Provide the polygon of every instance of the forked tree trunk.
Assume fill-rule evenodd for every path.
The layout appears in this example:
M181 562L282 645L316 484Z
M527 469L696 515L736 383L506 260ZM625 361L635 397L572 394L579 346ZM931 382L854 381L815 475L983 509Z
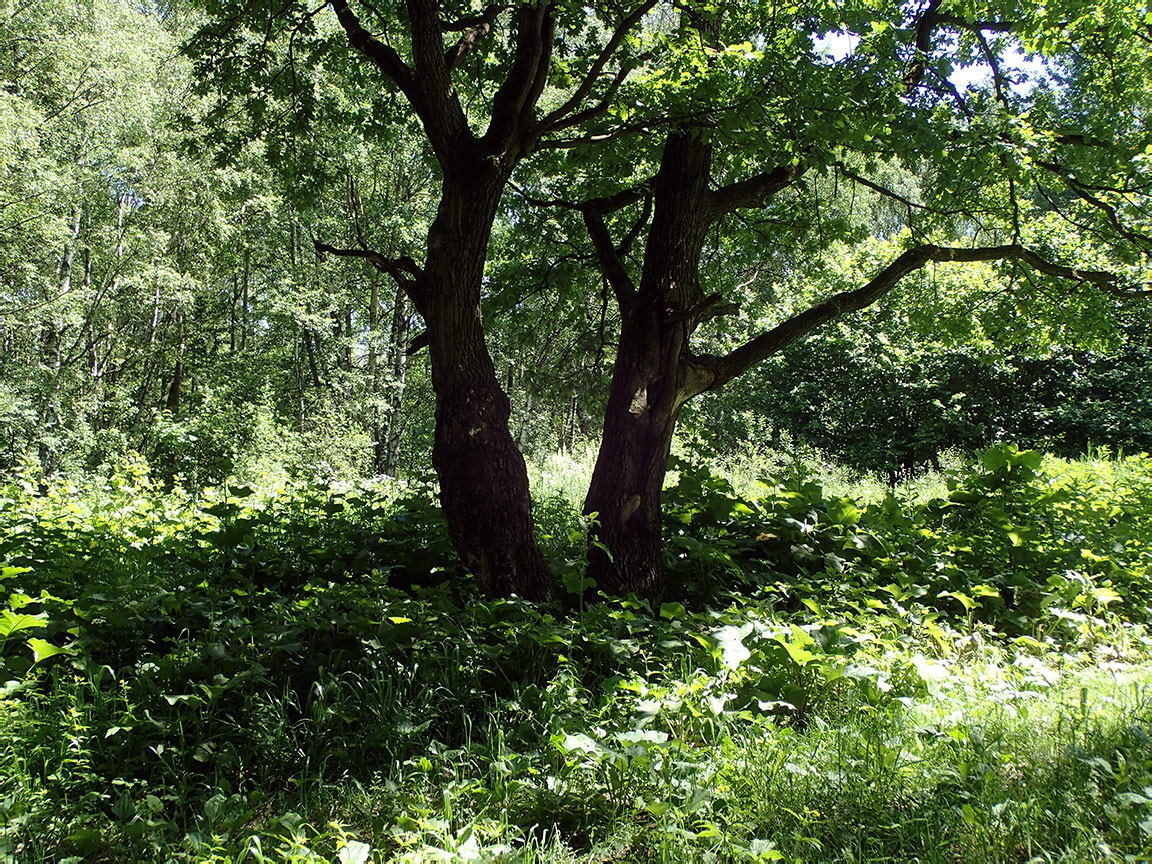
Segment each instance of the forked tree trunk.
M584 510L598 515L589 552L589 576L607 592L659 598L665 591L665 581L661 558L661 492L674 427L683 404L698 391L689 379L691 369L688 337L699 320L691 311L704 300L698 277L698 260L711 219L708 187L711 152L707 144L687 134L670 135L653 188L655 214L649 233L640 288L632 293L617 291L623 306L620 346L615 362L601 445Z

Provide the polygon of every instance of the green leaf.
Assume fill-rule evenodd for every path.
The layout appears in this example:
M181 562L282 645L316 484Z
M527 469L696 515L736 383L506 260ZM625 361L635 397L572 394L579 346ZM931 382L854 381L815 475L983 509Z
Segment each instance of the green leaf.
M13 633L29 629L45 628L48 618L47 613L39 613L34 615L22 614L17 615L6 609L0 611L0 638L5 638Z
M353 840L349 840L345 846L341 848L338 854L338 859L341 864L366 864L370 860L371 848L369 844Z
M72 653L70 649L55 646L43 639L34 637L29 639L28 642L33 654L34 662L37 663L60 654L67 654Z
M752 632L753 626L750 622L739 627L731 625L725 626L712 631L712 638L720 652L723 663L730 669L735 670L751 655L750 650L744 646L742 640Z

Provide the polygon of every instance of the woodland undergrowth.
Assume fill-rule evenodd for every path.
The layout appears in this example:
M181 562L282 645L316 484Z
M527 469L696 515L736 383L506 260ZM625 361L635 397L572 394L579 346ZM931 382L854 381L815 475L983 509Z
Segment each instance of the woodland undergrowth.
M127 462L108 472L47 481L25 471L0 488L0 861L401 862L447 861L1136 862L1152 857L1152 582L1152 461L1145 457L1060 460L1002 445L939 481L940 495L834 495L796 466L737 484L681 457L666 495L666 559L673 591L661 601L604 597L584 578L581 555L589 525L559 487L537 486L539 532L564 589L554 605L483 599L456 565L430 486L418 484L236 485L194 491L154 480L142 462Z

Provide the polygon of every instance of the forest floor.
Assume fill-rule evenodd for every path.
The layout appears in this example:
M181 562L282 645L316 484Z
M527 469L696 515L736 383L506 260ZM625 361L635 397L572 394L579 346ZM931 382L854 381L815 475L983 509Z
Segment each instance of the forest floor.
M19 475L0 489L0 679L0 861L391 862L1136 862L1152 860L1152 582L1152 462L1145 458L1062 461L1001 447L916 496L835 494L800 470L737 484L687 460L679 462L666 500L667 559L675 600L602 597L582 577L583 522L561 489L539 490L540 536L567 591L563 602L484 601L458 570L428 487L372 484L235 485L193 492L159 482L140 463L47 485Z

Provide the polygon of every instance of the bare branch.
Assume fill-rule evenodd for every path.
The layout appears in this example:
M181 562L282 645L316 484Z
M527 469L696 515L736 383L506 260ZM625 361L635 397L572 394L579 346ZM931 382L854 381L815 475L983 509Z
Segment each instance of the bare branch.
M373 250L361 248L357 249L340 248L325 244L317 239L313 244L318 257L322 260L324 254L329 254L339 257L351 257L367 260L379 271L391 277L406 291L410 291L421 274L421 270L412 259L406 256L394 259L385 256Z
M548 127L541 130L539 134L555 132L576 126L607 112L617 91L635 66L629 65L623 67L617 72L601 100L595 105L578 112L564 119L559 120Z
M1070 172L1058 164L1036 159L1036 164L1058 177L1083 201L1103 213L1108 223L1118 235L1132 243L1146 248L1152 248L1152 236L1137 231L1123 224L1115 207L1098 197L1094 192L1100 191L1127 194L1124 190L1112 189L1097 189L1081 182Z

